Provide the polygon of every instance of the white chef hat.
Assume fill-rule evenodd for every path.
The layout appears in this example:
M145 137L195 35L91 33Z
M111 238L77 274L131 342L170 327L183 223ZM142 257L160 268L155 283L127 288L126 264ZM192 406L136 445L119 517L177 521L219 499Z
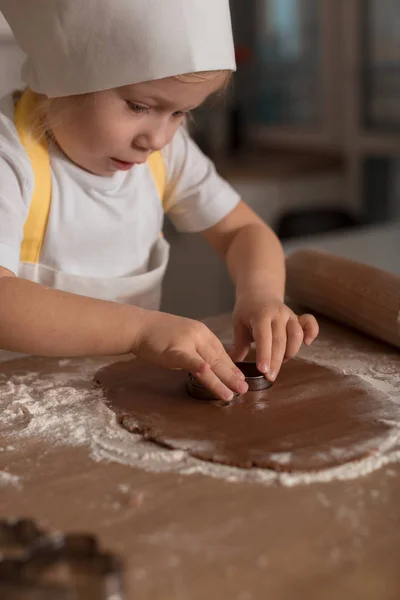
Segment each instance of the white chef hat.
M229 4L229 0L0 0L0 7L18 42L28 56L22 72L23 79L34 91L53 97L86 93L188 73L213 70L236 70Z

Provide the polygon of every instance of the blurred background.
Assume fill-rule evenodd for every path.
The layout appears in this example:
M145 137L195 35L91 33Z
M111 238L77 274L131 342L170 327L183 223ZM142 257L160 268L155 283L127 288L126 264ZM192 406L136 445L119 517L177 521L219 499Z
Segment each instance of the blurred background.
M222 99L212 101L197 111L190 126L192 134L204 152L214 160L218 170L241 194L243 198L278 234L287 253L305 245L322 248L400 273L400 0L231 0L238 68L231 88ZM171 264L166 279L163 308L168 311L198 318L230 310L234 301L234 292L222 263L197 235L178 234L167 221L165 232L172 246ZM3 20L0 24L0 95L21 86L19 72L23 57Z

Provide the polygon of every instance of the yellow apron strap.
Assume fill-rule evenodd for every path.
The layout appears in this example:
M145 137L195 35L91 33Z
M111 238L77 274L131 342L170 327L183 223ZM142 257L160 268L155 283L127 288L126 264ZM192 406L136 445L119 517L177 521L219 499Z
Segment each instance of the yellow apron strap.
M164 211L166 211L167 206L166 205L167 198L166 189L166 183L167 179L166 168L161 152L157 151L150 155L147 161L148 166L155 182Z
M51 196L51 175L49 154L45 136L39 141L35 138L35 134L32 130L37 102L37 95L28 88L15 106L15 125L21 141L31 161L34 177L34 190L29 212L24 228L24 237L21 247L20 262L37 263L43 242L50 210Z
M20 257L21 262L38 263L46 230L51 204L51 176L50 161L47 142L44 135L40 140L35 139L35 134L32 130L37 103L37 94L28 88L16 104L14 115L16 128L21 142L25 149L31 162L34 178L34 190L29 212L24 228L24 234ZM164 210L166 210L166 168L161 152L155 152L148 159L148 165L154 179Z

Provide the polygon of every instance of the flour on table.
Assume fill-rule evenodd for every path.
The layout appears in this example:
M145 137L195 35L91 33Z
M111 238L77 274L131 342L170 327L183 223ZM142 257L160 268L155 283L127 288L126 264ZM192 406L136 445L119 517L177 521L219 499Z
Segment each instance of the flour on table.
M12 485L16 487L21 487L21 478L18 476L8 472L4 471L0 471L0 487L3 486L8 485Z
M29 372L25 375L14 375L10 378L0 373L0 428L5 434L12 433L14 446L6 449L11 453L26 436L40 438L53 445L68 446L86 446L94 461L112 461L153 472L172 472L184 475L199 474L235 482L251 482L263 484L279 483L286 486L352 479L368 474L386 465L400 461L400 423L392 424L391 433L381 442L376 454L362 460L324 471L301 473L278 473L265 469L246 470L205 462L191 457L183 450L168 450L124 430L116 421L114 413L105 406L101 389L91 389L90 384L95 373L102 365L97 361L89 359L59 361L58 366L69 371L49 374ZM317 340L311 348L302 349L300 357L359 376L361 385L366 383L375 387L393 401L400 403L400 373L398 356L393 353L383 357L379 352L354 350L351 345L333 343L325 338ZM6 472L0 472L0 485L10 484L19 485L18 477ZM290 460L290 453L283 453L277 458L283 465ZM226 335L223 342L231 341Z

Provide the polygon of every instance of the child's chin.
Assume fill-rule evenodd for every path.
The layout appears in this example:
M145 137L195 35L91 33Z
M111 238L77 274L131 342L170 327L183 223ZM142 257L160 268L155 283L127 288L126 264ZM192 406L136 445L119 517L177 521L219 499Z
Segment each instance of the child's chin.
M93 165L94 166L89 166L81 167L85 170L94 175L101 176L109 176L113 175L116 171L116 169L111 166L105 167L97 167Z

